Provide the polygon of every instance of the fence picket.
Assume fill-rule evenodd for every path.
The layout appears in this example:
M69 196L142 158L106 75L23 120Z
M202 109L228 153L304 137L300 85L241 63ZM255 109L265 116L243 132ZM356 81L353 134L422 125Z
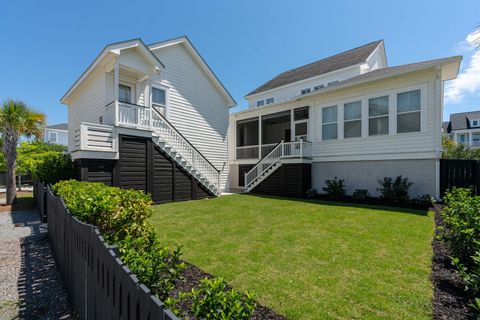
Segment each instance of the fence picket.
M110 246L105 242L97 227L82 222L72 216L60 198L55 196L49 187L37 181L34 185L34 199L39 210L40 217L45 217L48 224L48 234L52 249L66 289L68 297L80 319L124 319L147 320L160 319L179 320L170 310L164 309L163 303L156 297L150 294L149 289L138 282L138 280L120 260L117 249Z

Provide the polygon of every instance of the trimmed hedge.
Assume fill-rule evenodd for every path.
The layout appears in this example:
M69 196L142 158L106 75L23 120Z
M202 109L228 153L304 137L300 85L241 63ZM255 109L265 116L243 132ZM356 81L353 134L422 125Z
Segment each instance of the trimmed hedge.
M81 221L98 226L106 242L112 245L118 245L121 259L138 278L143 283L156 295L161 299L165 299L186 266L181 261L181 252L179 247L172 251L165 247L161 246L152 227L146 219L150 217L152 213L151 205L152 201L150 196L145 194L141 191L121 189L114 187L109 187L101 183L83 182L70 180L57 183L53 187L53 191L62 198L69 211Z
M73 179L74 175L74 167L73 162L70 155L56 152L50 152L44 154L42 159L37 159L37 165L32 168L32 175L35 180L43 182L49 184L53 184L63 180Z
M178 315L190 315L200 319L247 319L251 318L254 308L253 294L247 292L244 296L232 289L228 289L223 279L217 278L211 280L206 278L199 286L188 293L180 293L180 300L169 298L169 294L174 288L186 266L181 259L181 251L179 247L171 250L161 245L153 228L147 220L152 214L151 205L152 201L150 196L141 191L116 188L107 186L101 183L81 182L74 180L57 182L52 188L56 195L62 198L70 213L83 222L98 226L101 233L107 243L111 245L118 245L121 260L137 277L140 282L144 284L169 307ZM187 310L177 308L180 302L187 305Z
M445 241L449 246L452 256L452 262L459 272L466 284L466 289L475 301L472 306L476 311L478 316L480 312L480 196L472 196L472 190L463 188L454 188L443 197L446 205L441 214L443 219L444 226L438 228L441 239Z

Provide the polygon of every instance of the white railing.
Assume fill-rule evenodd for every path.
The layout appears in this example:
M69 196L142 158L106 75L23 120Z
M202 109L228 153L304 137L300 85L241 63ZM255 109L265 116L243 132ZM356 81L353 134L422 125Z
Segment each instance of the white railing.
M245 173L245 188L248 189L251 185L253 183L272 167L283 159L294 158L311 158L312 154L312 144L308 141L301 140L293 142L281 142L275 147L262 159L252 168L249 172Z
M105 107L105 123L117 126L133 127L139 129L151 129L151 108L144 106L123 102L117 101L113 101Z
M205 185L210 188L212 185L216 190L218 195L220 192L220 172L171 124L159 113L156 110L152 109L152 128L155 133L176 152L176 156L178 156L185 160L190 166L195 169L197 174L199 175L208 181L199 180Z
M114 131L114 127L112 126L93 124L85 123L81 123L79 127L75 131L75 150L88 151L109 151L114 152L117 150L116 145L116 141Z

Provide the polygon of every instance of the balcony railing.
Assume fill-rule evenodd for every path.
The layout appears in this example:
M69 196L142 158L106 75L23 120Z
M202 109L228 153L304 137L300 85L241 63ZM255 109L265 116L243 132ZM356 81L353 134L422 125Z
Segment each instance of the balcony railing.
M151 108L135 104L117 101L114 101L106 106L105 115L105 123L114 125L119 126L131 127L139 129L149 129L152 127L151 120Z
M88 151L105 151L114 152L117 150L116 143L116 136L114 133L114 128L113 126L85 123L81 123L79 127L75 131L75 150Z

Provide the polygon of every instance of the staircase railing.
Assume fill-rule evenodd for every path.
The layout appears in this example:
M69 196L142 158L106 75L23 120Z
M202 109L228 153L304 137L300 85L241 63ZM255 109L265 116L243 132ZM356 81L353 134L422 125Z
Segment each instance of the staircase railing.
M220 184L220 171L201 153L161 114L153 108L151 108L152 112L152 130L159 135L162 140L166 143L183 159L196 170L196 172L208 181L208 183L200 180L205 186L211 190L211 185L217 190L214 192L218 195L221 191Z
M312 154L312 146L311 142L300 139L299 141L291 142L284 142L283 140L274 148L252 168L249 172L245 173L245 188L247 189L268 170L282 159L291 158L311 158Z

